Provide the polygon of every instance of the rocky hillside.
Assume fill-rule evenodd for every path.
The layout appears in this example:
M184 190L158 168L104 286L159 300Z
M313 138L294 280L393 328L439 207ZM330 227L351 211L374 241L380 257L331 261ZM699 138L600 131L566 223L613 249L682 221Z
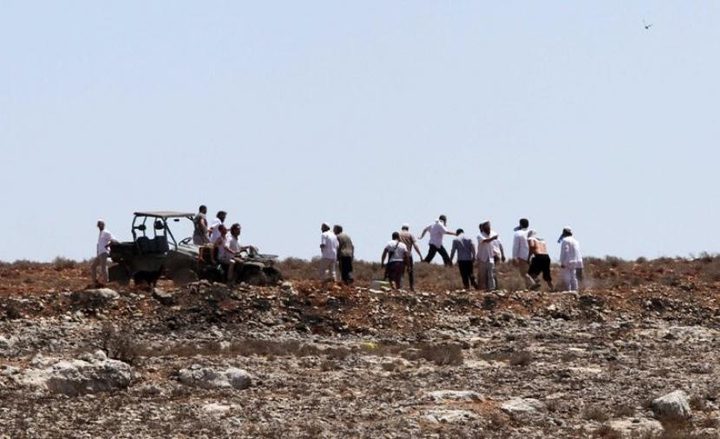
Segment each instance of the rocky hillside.
M154 292L135 288L85 289L84 265L16 263L0 265L0 437L411 437L720 438L720 284L715 277L716 259L691 261L594 261L589 268L593 284L580 293L511 291L489 293L455 290L456 272L440 267L421 267L419 292L372 290L366 286L376 267L360 266L357 288L334 287L303 279L312 266L286 260L290 280L276 287L235 287L200 282L181 287L163 281ZM512 284L510 268L501 272Z

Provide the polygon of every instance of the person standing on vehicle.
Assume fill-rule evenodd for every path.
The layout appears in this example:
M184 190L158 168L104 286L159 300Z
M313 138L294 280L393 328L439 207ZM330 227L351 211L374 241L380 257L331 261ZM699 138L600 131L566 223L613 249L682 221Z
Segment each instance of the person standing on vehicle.
M381 256L381 267L385 268L385 262L386 256L388 260L386 272L393 288L400 289L401 287L403 274L407 260L408 252L407 248L404 243L400 241L400 236L399 232L393 232L391 241L385 247Z
M530 255L528 241L528 236L529 220L523 218L519 220L519 225L515 230L513 238L513 249L512 253L513 259L513 263L517 268L518 272L522 277L526 288L534 288L536 282L528 275L529 265L529 259Z
M543 278L547 284L550 291L553 290L551 271L551 260L547 251L547 246L544 240L540 238L535 230L530 230L528 233L528 240L530 255L530 264L528 273L536 282L534 289L540 288L540 284L537 282L537 278L542 272Z
M193 244L200 246L206 245L210 243L208 228L208 224L206 215L207 213L207 208L205 205L201 205L198 212L193 219L194 226L193 239Z
M573 236L572 230L568 227L564 228L560 237L561 252L560 255L560 262L563 276L564 286L569 291L578 291L578 286L577 269L582 268L583 264L582 256L579 243Z
M219 228L220 225L223 225L227 215L227 212L220 210L216 215L216 217L210 225L209 228L210 238L210 242L214 244L220 235Z
M414 263L412 250L415 250L420 260L424 259L423 258L415 236L409 231L409 224L406 223L401 226L401 230L399 233L400 240L406 247L408 251L406 265L405 269L408 275L409 287L411 291L414 291Z
M498 261L498 257L497 253L499 248L500 255L499 257L501 261L505 261L504 251L501 244L499 244L499 236L492 230L490 221L484 221L479 226L480 233L477 238L477 255L478 285L483 287L487 291L493 291L497 288L496 265Z
M346 285L350 285L354 282L352 274L353 270L354 248L353 242L348 234L343 231L343 227L340 225L335 225L333 228L333 232L336 236L338 243L338 263L342 282Z
M338 245L339 245L336 235L330 230L330 226L326 223L321 224L321 237L320 250L321 248L320 275L321 279L328 280L337 281L336 275L337 255Z
M110 250L110 245L117 242L109 231L105 230L105 220L99 219L96 225L99 230L99 234L96 249L96 255L91 265L91 278L94 287L101 287L109 282L109 276L107 262ZM99 267L101 282L98 281L97 270Z
M429 249L424 262L430 263L438 252L443 259L444 265L449 266L453 265L449 256L443 245L443 241L444 235L456 235L447 229L447 219L445 215L440 215L438 220L433 224L426 227L418 239L422 240L426 233L430 233Z
M471 239L465 236L463 229L457 229L456 233L456 237L453 241L450 257L451 261L452 261L457 251L458 256L457 263L463 284L465 289L469 289L470 285L472 285L474 289L478 287L473 271L473 266L476 255L476 251L475 246Z

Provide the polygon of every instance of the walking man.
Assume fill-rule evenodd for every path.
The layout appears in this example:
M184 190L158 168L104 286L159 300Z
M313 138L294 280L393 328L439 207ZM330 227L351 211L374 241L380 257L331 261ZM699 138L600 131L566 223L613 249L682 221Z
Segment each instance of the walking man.
M493 291L497 288L496 269L496 263L500 260L505 261L504 250L499 240L499 236L491 229L490 221L484 221L479 226L480 233L477 238L478 245L477 248L477 255L478 285L483 287L487 291Z
M91 278L94 287L101 287L109 281L109 276L107 262L110 250L110 245L117 242L109 231L105 230L105 220L99 219L96 225L99 230L99 234L96 249L96 255L91 265ZM98 267L100 270L100 283L98 280L97 271Z
M205 205L201 205L197 214L193 219L194 226L193 239L193 243L198 246L208 245L210 242L208 230L207 213L207 208Z
M407 259L408 251L404 243L400 241L400 236L399 232L393 232L391 241L386 245L381 256L381 267L385 267L385 262L386 256L388 260L386 272L393 288L400 289L404 270Z
M343 231L343 227L340 225L336 225L332 228L338 242L338 261L340 272L342 282L346 285L352 284L354 280L352 274L353 270L354 248L353 243L349 235Z
M408 250L406 267L406 271L408 275L409 287L411 291L414 291L414 262L412 254L412 250L415 250L420 260L424 259L423 258L415 237L409 230L409 224L403 224L399 233L400 241L404 244Z
M425 235L429 232L430 235L429 248L428 252L424 261L428 263L432 262L437 252L440 254L446 266L451 266L452 262L446 250L443 245L443 241L444 235L456 235L447 229L447 219L445 215L440 215L438 220L433 224L426 227L418 239L422 240Z
M528 235L529 222L526 218L519 219L519 225L515 230L513 238L513 250L512 255L514 264L517 268L525 283L526 288L533 288L536 282L528 275L529 265L529 254Z
M560 260L564 285L568 291L578 291L578 286L577 269L583 267L582 255L580 250L580 246L578 242L573 236L572 230L568 227L564 228L560 237L560 243L561 247Z
M336 281L336 275L337 253L339 243L334 233L330 230L330 226L326 223L321 224L321 241L320 245L321 253L321 260L320 275L321 279Z
M458 256L457 263L463 284L465 289L469 289L471 284L474 288L479 288L473 273L473 264L476 257L476 250L473 241L465 236L463 229L457 229L456 233L456 237L453 241L450 257L452 262L457 251Z
M540 286L537 282L537 278L542 272L543 278L547 284L550 291L552 291L553 287L551 273L551 260L547 251L547 246L544 240L540 238L535 230L530 230L528 233L528 240L530 255L530 264L528 273L533 279L536 282L534 288L539 290Z
M224 224L227 214L227 212L221 210L217 212L216 217L210 225L209 227L210 237L210 241L213 245L220 235L219 226Z

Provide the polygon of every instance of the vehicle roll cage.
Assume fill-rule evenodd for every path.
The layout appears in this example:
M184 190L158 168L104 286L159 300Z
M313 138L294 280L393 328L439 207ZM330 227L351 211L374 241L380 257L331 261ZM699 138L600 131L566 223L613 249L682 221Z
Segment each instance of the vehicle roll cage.
M131 230L134 243L141 237L147 237L148 232L146 223L149 219L153 219L152 225L153 233L153 239L163 235L166 239L169 237L175 250L177 250L178 244L172 232L168 226L168 220L171 219L177 222L182 218L186 218L193 222L194 214L190 213L172 212L135 212Z

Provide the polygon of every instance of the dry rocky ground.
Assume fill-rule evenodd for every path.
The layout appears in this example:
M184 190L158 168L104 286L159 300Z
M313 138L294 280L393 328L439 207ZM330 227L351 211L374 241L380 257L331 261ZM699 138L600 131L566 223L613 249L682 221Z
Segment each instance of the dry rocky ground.
M579 293L508 291L490 293L453 290L455 271L436 267L423 267L419 292L371 290L363 279L356 288L329 287L304 279L298 261L292 261L290 280L275 287L227 287L200 281L180 288L163 281L155 292L130 289L86 290L82 267L74 264L0 264L0 437L334 437L701 438L720 438L720 291L716 258L699 261L598 261L587 270L594 274L593 286Z

